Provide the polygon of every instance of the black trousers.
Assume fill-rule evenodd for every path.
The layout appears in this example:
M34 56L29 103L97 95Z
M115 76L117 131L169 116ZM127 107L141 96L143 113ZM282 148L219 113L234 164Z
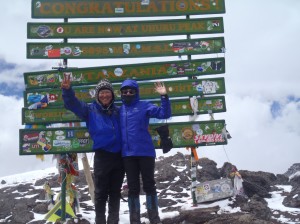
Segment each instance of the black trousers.
M155 161L155 157L137 156L131 156L129 157L124 157L123 160L126 174L127 178L127 182L129 190L128 195L130 197L138 197L140 193L140 174L141 174L143 185L143 189L147 195L152 195L156 194L156 188L154 176Z
M105 219L106 203L108 200L109 208L109 213L114 213L119 214L120 201L121 195L121 189L124 177L124 170L122 158L120 153L112 153L101 150L95 152L94 163L94 174L95 196L95 205L96 219Z

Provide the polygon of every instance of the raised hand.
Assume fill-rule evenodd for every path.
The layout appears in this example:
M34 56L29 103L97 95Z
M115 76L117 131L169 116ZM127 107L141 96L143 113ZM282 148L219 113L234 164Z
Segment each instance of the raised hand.
M64 89L70 89L71 85L71 82L69 78L68 80L65 76L63 80L61 83L61 88Z
M163 82L156 82L154 83L155 89L155 91L159 93L161 95L166 95L167 93L167 92L166 88Z

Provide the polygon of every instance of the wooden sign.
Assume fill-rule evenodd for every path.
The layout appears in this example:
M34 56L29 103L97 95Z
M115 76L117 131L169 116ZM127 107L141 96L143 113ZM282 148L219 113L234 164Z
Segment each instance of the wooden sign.
M27 37L30 39L36 39L79 38L97 38L120 37L136 37L172 35L202 34L224 33L223 19L221 16L216 18L187 19L165 20L137 21L123 22L97 22L83 23L84 22L77 23L27 23Z
M32 18L91 18L114 17L158 16L194 15L225 13L225 5L224 0L32 0Z
M40 109L30 110L26 108L22 108L22 124L40 124L57 123L74 122L78 122L83 121L78 118L75 114L68 110L63 107L57 108L46 108ZM199 98L197 101L198 106L198 110L197 114L207 114L211 112L214 113L226 112L225 96L216 96L214 97L207 97ZM189 99L171 99L172 117L186 115L193 115L193 111L191 107ZM160 102L151 101L156 105L160 105ZM122 103L118 102L115 104L119 105Z
M199 96L208 95L221 94L225 94L225 82L223 77L221 78L214 78L198 79L190 80L170 81L164 82L167 89L169 97ZM24 94L24 105L30 109L42 107L47 104L47 107L55 107L63 105L62 95L62 91L59 87L55 89L27 90ZM80 87L74 87L77 98L86 102L93 102L95 95L95 86L82 86ZM154 83L139 83L140 95L140 99L150 99L159 98L159 94L154 91ZM120 84L116 85L113 85L116 98L116 100L120 100L121 95L120 92Z
M22 155L55 154L74 152L80 153L81 152L92 152L92 146L93 142L87 129L80 127L70 127L68 128L34 129L21 129L19 132L19 143L20 141L19 154ZM225 120L214 120L212 121L179 122L169 124L170 137L172 138L174 148L197 146L224 145L228 143L224 133L225 131ZM149 126L149 131L152 137L153 142L156 148L159 148L160 138L158 133L154 130L162 124L153 124Z
M189 55L202 54L207 54L220 53L224 52L225 46L224 37L216 37L214 38L206 38L186 40L188 39L180 40L154 41L128 42L118 43L114 42L108 43L27 43L27 58L34 59L32 58L41 59L66 58L74 59L103 58L127 58L144 57L167 56Z
M75 69L66 69L61 71L57 70L53 70L45 71L24 73L24 78L26 89L51 88L59 87L62 80L65 75L69 75L73 86L84 85L90 85L98 83L103 78L109 79L112 83L117 82L121 82L124 80L129 78L137 80L151 80L160 79L197 76L204 75L225 73L225 59L221 57L219 58L214 58L191 60L170 61L166 62L145 63L126 65L120 65L97 67L91 67Z

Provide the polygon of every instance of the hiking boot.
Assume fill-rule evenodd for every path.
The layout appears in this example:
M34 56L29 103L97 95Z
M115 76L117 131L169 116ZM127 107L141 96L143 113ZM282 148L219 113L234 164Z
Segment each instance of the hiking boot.
M139 197L128 197L128 202L130 218L130 224L141 224L140 217L140 204Z
M147 210L148 216L150 223L151 224L160 224L161 222L158 211L158 202L157 195L147 195L146 198Z

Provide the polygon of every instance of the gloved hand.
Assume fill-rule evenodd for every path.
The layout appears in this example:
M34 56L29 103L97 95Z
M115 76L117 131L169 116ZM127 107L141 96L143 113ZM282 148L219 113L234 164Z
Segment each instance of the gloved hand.
M166 153L170 151L173 147L173 145L171 137L169 135L169 129L167 124L164 125L159 127L155 129L158 133L160 137L160 147L163 149L163 153Z

